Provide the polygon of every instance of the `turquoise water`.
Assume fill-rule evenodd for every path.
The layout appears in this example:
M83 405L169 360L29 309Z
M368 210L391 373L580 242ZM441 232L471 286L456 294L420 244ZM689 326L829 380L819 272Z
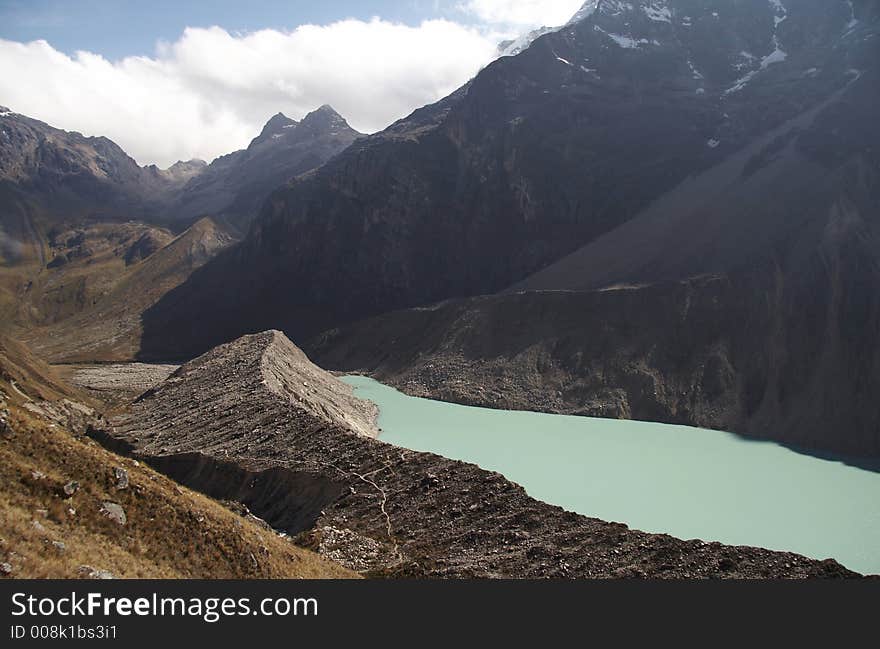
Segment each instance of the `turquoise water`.
M381 440L414 450L428 451L497 471L525 487L531 496L585 515L628 524L633 528L678 536L791 551L820 559L832 557L855 571L880 574L880 473L798 453L773 443L746 440L731 434L680 426L475 408L411 397L366 377L344 378L361 398L369 399L380 407Z

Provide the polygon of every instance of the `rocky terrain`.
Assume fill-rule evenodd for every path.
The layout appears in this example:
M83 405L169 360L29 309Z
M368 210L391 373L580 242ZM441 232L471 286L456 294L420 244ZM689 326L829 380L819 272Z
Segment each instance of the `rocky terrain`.
M82 434L86 428L99 421L98 403L72 389L19 344L0 337L0 507L3 523L0 532L0 578L69 578L90 579L135 578L353 578L356 574L290 543L237 503L233 509L182 487L138 461L113 455Z
M18 288L15 312L10 315L12 320L37 326L47 325L64 320L90 307L112 290L123 276L173 240L175 236L166 229L139 222L130 221L123 223L82 223L78 225L58 225L48 230L43 248L46 264L28 276L27 282ZM12 265L4 269L7 275L20 271L19 267Z
M153 165L141 167L117 145L106 137L86 137L78 133L64 131L0 106L0 184L4 191L3 201L8 213L3 220L34 218L35 207L42 220L69 222L86 218L93 222L116 222L133 218L185 228L200 218L208 216L224 220L231 226L245 229L248 222L258 211L268 194L294 177L318 166L348 146L359 136L330 106L323 106L297 122L280 113L273 117L247 149L231 153L208 164L200 160L179 162L164 171Z
M834 561L815 561L791 554L693 541L634 531L622 525L586 518L530 498L521 487L476 466L395 447L373 439L363 427L371 413L350 396L346 386L314 367L282 333L272 331L249 336L218 348L185 365L163 383L138 398L127 413L90 432L97 439L144 461L191 487L218 499L239 501L278 530L297 536L299 542L349 567L372 575L455 577L733 577L756 578L855 577Z
M298 122L277 114L247 149L224 156L209 165L201 161L179 162L167 170L140 166L111 141L64 131L0 107L0 310L3 328L13 326L53 360L112 360L133 357L140 350L141 312L188 277L191 272L239 238L269 193L295 176L318 166L353 142L358 135L330 106L323 106Z
M702 173L695 174L623 224L495 297L446 302L434 308L391 314L331 332L307 347L326 368L373 373L407 391L466 403L680 423L717 428L822 451L880 457L880 413L874 399L880 375L880 358L874 352L880 342L880 130L872 109L880 100L880 73L874 68L860 72L829 98L760 137Z
M176 193L165 210L169 218L186 221L209 215L244 233L250 222L259 212L266 198L274 191L295 177L318 167L354 142L361 134L350 127L343 117L330 106L326 105L306 115L300 122L279 113L270 119L248 148L220 157L198 173Z
M64 131L0 106L0 185L3 189L4 229L14 220L74 220L88 217L95 220L119 221L158 213L162 197L181 186L193 174L182 171L181 167L163 172L155 167L141 167L117 145L106 137L86 137L79 133Z
M873 396L878 373L875 340L878 333L876 311L868 311L863 321L845 310L856 305L807 302L830 315L809 332L803 324L810 315L789 302L793 288L781 280L767 283L768 274L757 272L746 275L721 276L643 286L626 286L589 292L533 292L449 301L430 307L392 313L323 334L306 346L316 361L333 370L369 374L412 395L487 407L673 423L723 430L780 442L805 450L874 458L880 456L880 411Z
M27 285L20 298L19 305L33 310L36 302L48 303L66 311L65 316L40 322L31 312L28 326L23 326L19 336L45 358L53 362L102 361L129 360L139 352L142 328L142 313L196 270L236 241L232 233L212 220L205 217L161 247L149 254L142 246L145 236L140 236L131 247L116 247L104 258L93 255L59 268L46 269ZM84 288L90 288L89 299L79 299ZM146 255L143 259L132 255L132 249ZM98 227L118 230L113 226L103 225Z
M374 322L343 327L308 346L328 368L371 372L415 392L470 403L659 420L721 428L819 450L871 456L880 454L880 415L873 401L880 364L874 353L880 336L878 205L880 201L880 130L872 112L880 99L878 12L871 2L590 2L572 25L537 39L524 53L495 62L459 92L358 143L328 164L275 195L247 238L145 312L141 359L187 357L248 330L279 326L299 340L370 314L387 312ZM552 302L549 313L572 314L586 299L575 292L636 287L639 302L595 298L612 311L562 318L558 328L543 310L512 312ZM496 291L503 293L566 291L569 298L473 300L413 314L395 308ZM475 326L490 304L509 319L491 318L492 333ZM594 332L614 331L614 348L595 349ZM693 291L707 299L697 317L688 312ZM665 324L647 332L623 320ZM519 347L523 330L532 331L528 352ZM666 324L673 313L684 313L674 329ZM669 339L683 327L691 337ZM452 343L469 349L463 359ZM296 287L279 296L280 284Z
M606 0L590 3L563 29L540 36L521 54L498 59L455 93L356 143L323 166L273 195L243 243L199 272L146 313L143 358L189 357L246 332L278 327L299 341L342 323L397 309L504 290L639 216L651 203L785 124L831 100L866 117L875 104L878 18L873 3L801 0L778 3L765 0L642 0L624 3ZM866 149L859 140L821 138L810 145L820 151L834 149L827 163L842 170ZM751 222L747 211L730 215L742 225L734 237L722 232L731 247L749 238ZM753 204L774 196L775 187L764 174L748 194ZM797 223L804 196L776 218ZM776 156L772 145L752 165L757 170ZM862 77L861 89L842 99L840 92ZM686 250L701 244L680 230ZM295 289L279 293L275 288L282 283ZM706 196L713 206L725 197Z
M103 403L111 407L125 406L142 394L168 378L180 366L165 364L152 364L132 363L116 364L111 363L99 365L59 365L52 369L69 384L75 386L92 395Z

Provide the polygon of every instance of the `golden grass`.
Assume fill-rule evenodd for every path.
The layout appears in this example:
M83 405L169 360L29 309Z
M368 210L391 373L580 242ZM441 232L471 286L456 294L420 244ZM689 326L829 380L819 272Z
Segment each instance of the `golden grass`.
M357 575L285 540L270 530L231 511L216 502L183 488L142 464L111 454L89 439L80 440L13 405L11 422L16 434L0 443L0 560L12 565L14 578L71 578L81 576L78 569L84 565L106 570L121 578L349 578ZM128 521L123 527L100 512L104 501L119 503L125 511ZM127 489L117 490L114 468L125 467L131 480ZM78 481L81 487L72 497L66 497L62 488L70 481ZM63 550L52 542L64 543Z
M28 399L71 397L81 401L81 395L64 385L46 365L35 359L19 344L0 338L0 408L8 407L13 436L0 437L0 562L12 566L11 578L82 578L81 565L108 571L119 578L354 578L358 575L286 540L253 518L241 516L213 500L182 487L145 465L109 452L90 439L79 438L26 409ZM128 520L123 527L100 512L105 501L122 505ZM126 489L118 489L115 468L125 468L131 482ZM76 480L81 488L71 496L64 494L64 485Z

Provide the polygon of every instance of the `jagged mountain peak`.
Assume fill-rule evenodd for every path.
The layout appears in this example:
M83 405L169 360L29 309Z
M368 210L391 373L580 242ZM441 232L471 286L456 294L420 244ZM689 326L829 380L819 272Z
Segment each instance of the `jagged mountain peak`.
M317 109L307 114L300 123L304 126L330 131L331 133L339 131L340 129L351 130L347 122L330 104L325 104Z
M548 27L544 26L522 35L517 38L501 42L498 47L499 57L511 56L515 56L528 49L534 41L544 35L558 30L560 27Z
M569 21L568 24L570 25L584 20L593 14L596 10L601 0L587 0Z
M287 125L296 123L296 121L288 117L283 113L279 111L269 119L264 128L268 128Z
M328 115L340 117L342 116L330 105L328 104L323 104L323 105L307 114L306 118L310 116L317 115Z
M176 182L185 182L202 173L209 166L206 161L199 159L192 159L187 161L179 161L162 171L160 173L169 179Z
M672 15L668 0L587 0L584 4L569 21L569 25L580 22L595 15L600 16L628 16L634 13L644 13L648 18L660 22L670 22ZM688 3L695 8L694 3Z
M275 115L267 122L259 136L252 141L251 147L283 138L286 135L299 132L302 127L306 127L309 133L322 132L332 135L336 135L342 132L354 132L343 117L329 104L325 104L309 113L299 122L286 116L280 112Z
M207 166L207 162L201 159L193 159L186 161L179 161L173 164L168 170L170 171L188 169L199 168Z
M267 121L259 136L252 141L251 146L259 144L266 141L280 137L287 131L295 128L300 124L296 121L288 117L281 112L278 112Z

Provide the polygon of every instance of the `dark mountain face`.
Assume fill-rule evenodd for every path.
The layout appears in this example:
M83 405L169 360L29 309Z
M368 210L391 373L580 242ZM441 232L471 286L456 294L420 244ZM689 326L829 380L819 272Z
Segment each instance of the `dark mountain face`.
M248 149L222 157L210 165L200 160L177 163L165 171L153 166L141 167L111 140L103 137L88 137L54 128L44 123L0 107L0 183L4 196L0 203L6 210L3 225L26 212L53 221L87 218L98 221L136 219L186 225L205 215L224 217L233 226L243 228L269 194L295 176L318 166L350 144L358 135L330 106L324 106L297 123L279 114L272 118Z
M181 188L166 209L169 218L188 221L206 215L220 218L228 224L243 230L257 213L269 194L295 177L319 166L354 142L361 134L350 127L344 119L329 106L326 105L307 115L300 123L279 113L271 118L258 137L253 140L247 149L219 158Z
M730 275L592 291L534 291L446 301L433 307L392 312L330 331L305 346L311 358L322 366L339 371L369 373L409 394L477 406L674 423L722 430L850 456L880 457L880 407L875 396L880 388L880 308L877 262L861 256L851 242L811 268L809 276L789 277L771 263Z
M495 292L543 268L633 219L655 200L694 175L711 169L774 129L829 101L842 101L840 93L860 75L870 75L879 61L875 4L812 0L682 0L627 2L587 2L576 22L538 39L519 56L499 59L449 98L422 109L379 134L362 139L327 164L273 195L241 246L208 266L148 315L157 340L171 332L179 351L196 352L245 332L276 326L301 339L323 328L371 314L452 297Z
M141 167L110 140L66 132L2 108L0 114L0 327L23 327L29 335L38 325L58 325L51 333L41 329L36 338L41 350L54 356L75 354L100 360L135 352L140 340L140 313L240 235L267 195L294 176L319 165L358 136L335 111L325 105L298 123L279 114L271 120L246 151L236 152L209 165L199 160L179 162L164 171L155 166ZM169 251L167 229L193 242L191 254L180 254L181 244ZM114 293L109 288L121 281L124 287ZM200 219L201 214L218 214L217 219Z
M133 212L155 212L158 206L154 197L160 195L175 184L174 179L153 168L142 168L111 140L101 137L88 137L54 128L40 121L0 108L0 179L5 195L18 198L4 198L3 204L7 213L13 210L15 202L37 204L51 217L80 217L84 215L127 217Z
M880 122L874 116L880 97L876 27L848 21L843 42L849 43L852 66L844 72L847 83L819 103L757 137L704 171L696 173L631 218L563 259L492 298L451 301L437 307L390 314L331 333L313 343L313 358L333 369L369 371L411 392L483 405L663 421L718 428L782 441L797 446L872 457L880 456L880 413L874 396L880 388L880 155ZM739 92L748 92L754 77Z
M691 424L781 441L795 446L877 458L880 454L880 312L880 126L872 107L880 103L880 78L874 70L855 79L829 101L755 141L710 170L687 181L629 221L504 293L387 314L327 333L307 347L311 357L326 367L347 371L368 372L413 394L477 405Z

